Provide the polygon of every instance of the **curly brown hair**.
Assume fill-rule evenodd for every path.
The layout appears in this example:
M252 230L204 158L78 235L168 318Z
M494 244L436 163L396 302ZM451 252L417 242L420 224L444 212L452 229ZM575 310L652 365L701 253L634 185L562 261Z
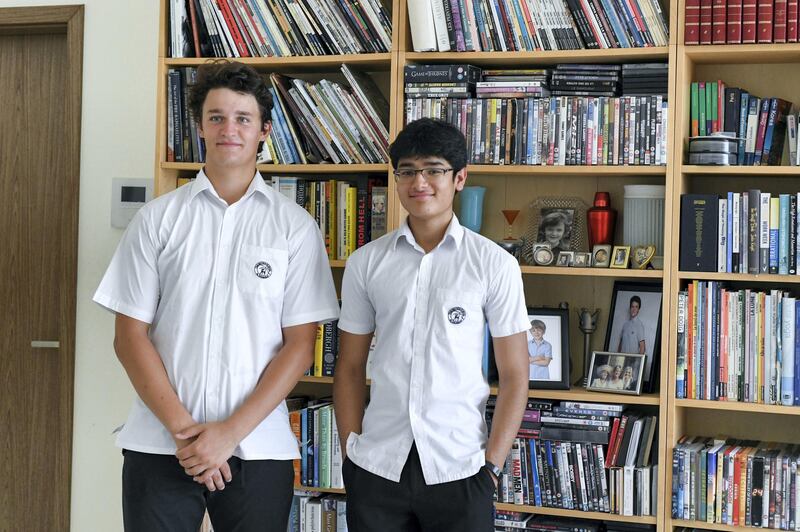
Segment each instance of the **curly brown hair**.
M226 88L239 93L252 95L256 100L261 114L262 126L270 121L270 117L273 106L273 98L263 77L250 66L235 61L223 60L218 60L199 66L196 84L190 85L188 105L197 122L202 122L202 107L210 90L221 88Z

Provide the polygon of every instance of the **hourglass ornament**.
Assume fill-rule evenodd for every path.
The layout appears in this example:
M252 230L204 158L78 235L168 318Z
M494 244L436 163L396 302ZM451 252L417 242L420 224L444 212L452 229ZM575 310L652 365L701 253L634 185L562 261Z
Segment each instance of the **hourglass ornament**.
M515 209L503 209L502 212L506 222L506 228L505 239L498 241L498 244L518 259L522 248L523 241L514 237L513 234L513 225L521 210Z

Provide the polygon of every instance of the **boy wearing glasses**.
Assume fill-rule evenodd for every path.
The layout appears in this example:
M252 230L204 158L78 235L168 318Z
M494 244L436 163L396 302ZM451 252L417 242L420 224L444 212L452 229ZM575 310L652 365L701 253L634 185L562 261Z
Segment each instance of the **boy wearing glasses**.
M400 228L356 251L348 261L342 283L341 340L334 390L336 417L346 455L343 474L348 495L347 521L350 532L379 531L493 531L492 497L503 465L520 424L527 399L528 363L525 331L529 328L519 267L513 257L489 240L462 227L453 213L453 197L465 185L467 152L464 137L454 126L438 121L423 118L408 125L390 147L399 200L409 215ZM499 388L491 435L487 435L483 414L490 389L481 368L486 323L492 336L499 375ZM378 340L371 358L371 404L365 410L365 369L373 332Z

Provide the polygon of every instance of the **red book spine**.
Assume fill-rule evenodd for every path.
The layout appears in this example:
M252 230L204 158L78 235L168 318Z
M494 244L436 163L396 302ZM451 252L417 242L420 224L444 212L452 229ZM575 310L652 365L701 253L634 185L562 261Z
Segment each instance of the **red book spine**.
M798 0L788 0L787 5L787 42L793 43L798 41Z
M712 0L700 0L700 44L711 44L712 40L711 36L712 32Z
M742 17L742 43L747 44L756 42L757 18L757 7L756 0L743 0Z
M700 0L686 0L685 5L685 20L684 43L686 45L696 45L700 44L699 36L700 34Z
M757 43L771 43L773 40L773 22L774 0L757 0L757 22L758 20L757 39Z
M728 44L738 44L742 42L742 0L728 0L727 9L727 38L726 40Z
M774 25L773 42L778 43L787 43L787 0L775 0L774 9Z
M717 117L715 121L715 132L723 131L724 121L725 99L725 84L722 80L718 80L717 85Z
M754 165L760 165L760 158L759 154L763 152L763 149L770 105L762 100L761 108L759 111L759 121L756 136L756 143L755 150L756 154ZM768 101L769 97L764 100Z
M238 27L226 1L227 0L217 0L217 3L223 16L225 23L228 28L241 57L249 57L250 55L243 38L239 32Z
M726 44L726 0L712 0L712 44Z

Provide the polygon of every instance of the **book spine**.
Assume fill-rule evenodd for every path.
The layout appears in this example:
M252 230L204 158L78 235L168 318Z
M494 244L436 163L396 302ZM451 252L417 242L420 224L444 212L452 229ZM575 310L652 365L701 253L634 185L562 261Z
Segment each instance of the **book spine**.
M712 0L712 34L711 38L713 44L725 44L727 35L726 27L727 23L726 0Z
M757 0L757 24L758 26L757 43L769 43L773 42L773 19L775 0Z
M726 40L727 44L738 44L742 42L742 18L743 0L728 0L727 9L727 17Z
M794 43L798 42L798 0L788 0L787 5L787 42Z
M712 44L713 12L713 0L700 0L700 44Z
M742 15L742 44L751 44L756 43L758 30L758 9L757 0L743 0Z

